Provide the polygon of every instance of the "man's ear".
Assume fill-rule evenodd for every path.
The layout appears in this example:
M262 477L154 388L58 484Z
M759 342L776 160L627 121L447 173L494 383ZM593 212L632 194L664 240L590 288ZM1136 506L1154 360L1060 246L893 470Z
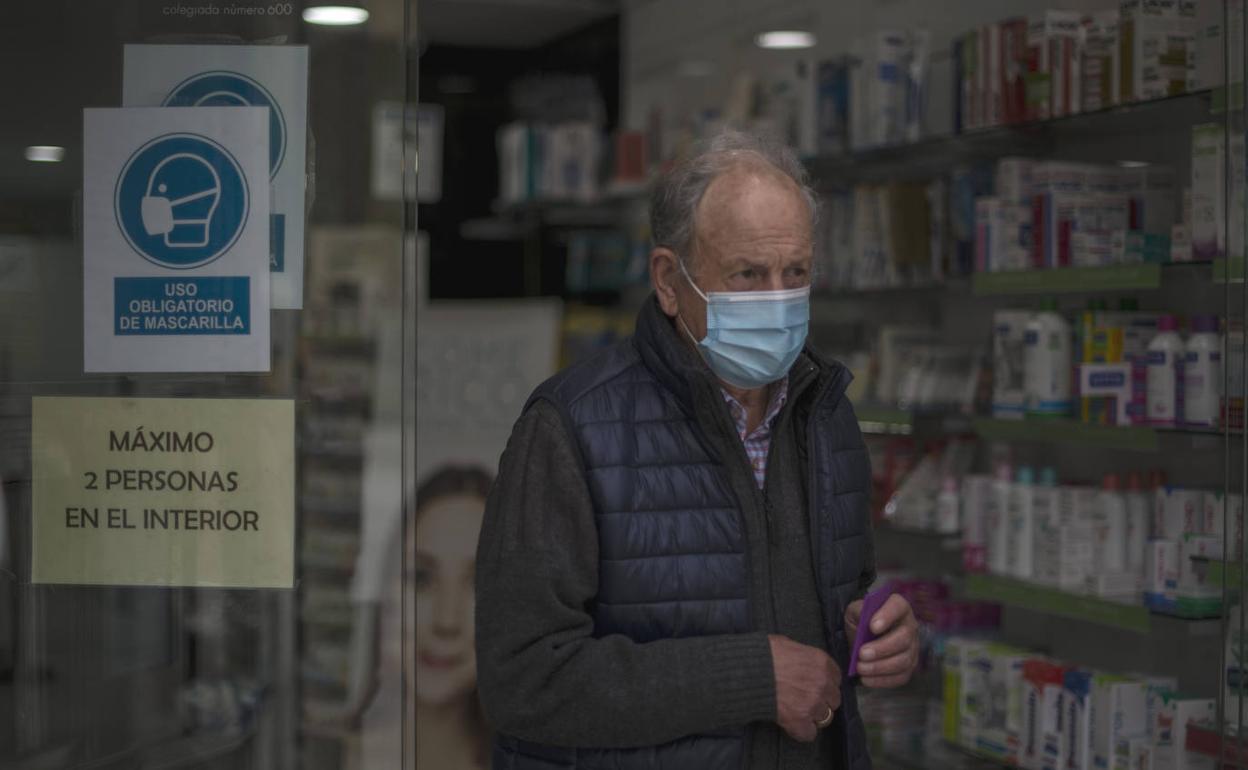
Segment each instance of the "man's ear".
M679 312L678 294L676 290L676 285L678 281L684 280L678 265L678 257L673 251L665 247L659 246L652 249L649 262L651 282L661 307L665 314L674 318Z

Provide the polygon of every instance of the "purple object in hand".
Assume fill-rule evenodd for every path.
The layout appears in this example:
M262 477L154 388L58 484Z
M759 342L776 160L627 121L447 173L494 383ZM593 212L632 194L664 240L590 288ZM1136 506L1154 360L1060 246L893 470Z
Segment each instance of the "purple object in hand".
M885 603L889 596L894 592L889 588L885 588L878 591L870 593L864 598L855 639L852 648L848 672L848 676L856 676L859 653L861 648L866 644L876 639L877 635L870 630L870 623L874 615Z

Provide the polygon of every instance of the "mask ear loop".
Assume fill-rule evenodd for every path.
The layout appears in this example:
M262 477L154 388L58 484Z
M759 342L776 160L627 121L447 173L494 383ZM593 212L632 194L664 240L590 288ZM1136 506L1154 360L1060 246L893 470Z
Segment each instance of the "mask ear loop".
M701 298L707 303L708 309L710 304L709 297L700 290L691 277L686 268L683 258L677 255L676 259L680 271L688 283ZM686 334L695 345L701 345L700 341L695 338L687 324L679 312L677 318Z

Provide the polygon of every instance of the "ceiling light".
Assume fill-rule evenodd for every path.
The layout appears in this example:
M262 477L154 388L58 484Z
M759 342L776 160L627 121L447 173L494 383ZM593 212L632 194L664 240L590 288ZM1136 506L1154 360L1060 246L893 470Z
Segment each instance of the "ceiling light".
M302 13L302 18L306 23L331 26L347 26L363 24L369 17L369 12L362 7L346 5L317 5L306 8Z
M1140 161L1119 161L1118 165L1123 168L1131 169L1148 167L1150 165L1148 162Z
M810 48L815 45L815 36L811 32L796 30L775 30L757 34L755 38L756 45L762 48L771 49L782 49L786 50Z
M65 147L53 146L36 145L27 147L25 151L25 157L28 161L37 162L62 162L65 152Z

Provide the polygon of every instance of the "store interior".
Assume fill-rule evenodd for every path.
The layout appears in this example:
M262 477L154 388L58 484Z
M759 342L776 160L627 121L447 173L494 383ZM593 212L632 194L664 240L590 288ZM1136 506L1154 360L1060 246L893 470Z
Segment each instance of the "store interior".
M923 623L922 665L909 687L862 695L874 761L881 767L1209 767L1241 763L1243 404L1243 16L1240 2L982 1L857 0L849 3L647 0L618 3L493 3L470 32L454 24L452 2L427 2L420 101L441 123L442 197L419 205L428 297L418 332L421 367L444 356L440 315L503 307L519 323L524 306L556 325L558 369L626 338L648 291L648 194L654 179L699 141L728 126L778 136L799 154L819 195L810 342L853 370L851 396L872 460L875 546L884 585L909 598ZM454 423L418 412L417 479L441 456L467 456L436 437ZM505 45L497 35L523 6L528 20L549 19L548 39ZM513 418L505 409L482 442L500 448ZM522 335L481 322L482 350L501 333L512 347ZM1076 717L1106 722L1089 745L1072 724ZM508 377L495 400L518 406L524 398ZM436 413L446 394L418 389L420 403Z
M472 562L485 501L509 434L531 391L559 369L626 340L650 291L648 196L655 179L700 141L729 126L778 138L797 152L819 197L809 343L853 372L850 396L872 463L872 518L880 587L907 597L922 624L920 669L905 688L861 694L875 766L908 770L1011 768L1080 770L1202 770L1247 764L1244 502L1248 479L1245 229L1245 19L1241 0L363 0L367 21L333 28L303 20L313 1L277 5L274 15L201 13L214 3L25 1L0 27L0 89L14 106L0 120L0 768L450 769L487 767L490 730L476 699ZM308 46L305 277L301 309L271 310L271 369L264 373L84 374L83 109L121 105L124 44ZM295 402L294 578L289 588L44 584L36 576L32 400L51 396L286 399Z

